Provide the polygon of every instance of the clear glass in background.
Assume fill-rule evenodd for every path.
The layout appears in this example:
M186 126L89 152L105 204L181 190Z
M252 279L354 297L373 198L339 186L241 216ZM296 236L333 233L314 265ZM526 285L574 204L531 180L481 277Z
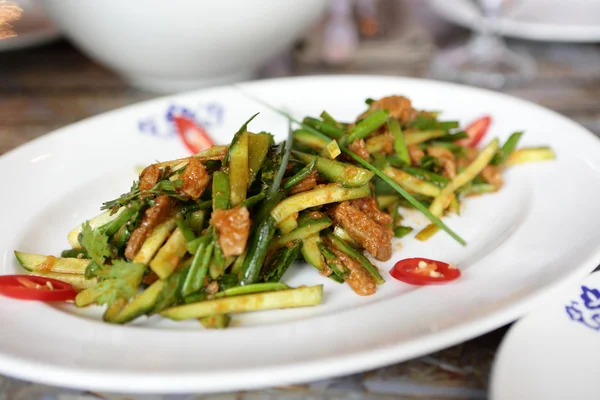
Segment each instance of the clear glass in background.
M523 82L533 78L536 71L535 61L530 56L515 52L507 47L506 43L498 33L498 22L504 6L508 6L514 1L496 0L476 0L481 11L481 17L476 29L467 43L458 47L440 52L434 56L430 69L431 75L435 78L456 81L468 84L492 88L498 88Z

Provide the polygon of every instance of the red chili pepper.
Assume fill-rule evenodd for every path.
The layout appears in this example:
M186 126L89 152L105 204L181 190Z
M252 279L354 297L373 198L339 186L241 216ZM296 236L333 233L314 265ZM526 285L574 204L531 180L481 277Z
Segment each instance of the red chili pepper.
M54 279L30 275L6 275L0 277L0 295L25 300L32 300L48 302L74 300L77 294L75 290L70 284Z
M483 138L487 132L491 123L491 117L486 115L486 116L481 117L469 124L465 129L465 131L469 137L458 141L457 142L459 145L471 147L476 147Z
M181 140L191 153L195 154L212 146L214 143L206 131L193 120L187 117L178 116L174 116L173 120L175 124L177 132Z
M410 284L417 285L437 284L444 283L457 279L461 276L460 270L453 265L438 261L422 258L409 258L397 262L389 273L396 279Z

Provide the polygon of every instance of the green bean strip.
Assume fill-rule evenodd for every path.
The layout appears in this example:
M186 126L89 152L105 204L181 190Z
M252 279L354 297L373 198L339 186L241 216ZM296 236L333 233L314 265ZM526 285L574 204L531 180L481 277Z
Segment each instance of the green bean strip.
M189 214L186 221L192 232L196 234L200 234L203 228L206 216L206 212L203 210L198 210ZM212 204L212 200L208 201Z
M388 119L388 111L380 109L375 111L368 116L352 128L348 133L345 143L350 143L355 140L365 138L385 124Z
M304 167L297 173L286 181L283 185L283 189L289 189L307 177L315 170L317 158L315 157L309 164Z
M201 202L195 203L191 205L185 206L181 208L181 214L186 215L193 212L212 208L213 204L212 200L206 200Z
M232 140L223 159L223 161L224 167L228 163L230 156L230 152L244 132L246 132L248 124L260 113L256 113L251 117L241 126L232 139Z
M99 232L104 234L109 237L113 235L137 213L139 212L142 206L142 202L133 202L113 220L104 225L97 228Z
M363 268L372 276L376 284L379 285L385 283L385 281L380 274L378 268L371 263L367 258L351 246L344 241L340 239L331 232L327 232L326 236L332 243L337 249L345 253L360 263Z
M503 164L510 156L514 151L520 139L524 132L515 132L510 136L502 147L492 160L490 163L497 166Z
M432 183L441 188L447 185L450 179L446 177L424 169L416 167L404 166L400 168L409 174L426 181Z
M318 243L318 246L321 252L325 259L327 264L336 276L343 280L349 276L350 272L338 259L336 255L328 248L322 243Z
M413 229L412 227L402 226L398 226L394 228L394 236L397 238L401 238L405 236L413 231Z
M223 172L219 171L215 171L213 175L213 209L228 209L230 204L229 185L229 180L227 174Z
M341 128L342 126L338 121L325 110L320 114L320 116L323 121L338 128Z
M273 256L274 260L268 271L264 274L264 280L268 282L276 282L280 281L282 277L299 255L303 243L299 241L290 247L284 247L281 249Z
M411 160L406 144L404 140L404 136L401 130L400 125L397 119L393 118L388 121L388 129L392 134L394 138L393 147L396 154L402 161L409 165L411 164Z
M208 243L211 239L212 235L208 234L200 238L201 239L196 251L191 265L182 287L182 296L184 297L198 290L202 287L205 274L201 272L203 261L207 252Z
M251 208L252 207L267 197L265 192L262 192L258 194L246 199L240 206L243 207Z
M438 122L438 127L441 129L445 130L449 130L454 129L459 127L459 122L457 121L440 121L442 122Z
M336 126L326 122L321 121L317 119L309 117L304 118L304 123L321 132L329 137L334 139L338 139L342 137L346 132L342 129Z
M385 182L400 194L414 207L424 214L430 220L446 232L460 244L466 245L466 241L453 231L446 224L433 214L414 197L388 177L380 170L376 168L368 162L357 155L340 143L340 150L349 156L365 168L373 172ZM280 110L259 98L246 92L238 87L238 90L248 97L277 113L285 117L289 120L318 135L325 136L325 135L295 119L285 111Z
M291 152L293 130L292 132L291 121L288 121L288 139L285 143L285 151L276 175L267 193L267 201L261 209L259 213L260 218L257 229L251 236L247 254L240 272L240 281L241 285L245 285L254 283L258 280L260 272L266 258L268 248L275 232L275 219L270 215L271 211L280 198L279 189L289 161Z
M183 234L183 235L187 242L189 242L193 241L196 237L194 233L190 227L185 221L181 219L176 219L176 224Z
M280 282L268 282L262 283L251 284L243 286L239 286L227 289L221 292L216 293L209 298L219 298L223 297L240 295L263 292L288 289L290 288L287 284Z
M437 138L437 141L448 142L454 142L458 140L467 138L469 137L467 133L463 131L452 134L448 134Z

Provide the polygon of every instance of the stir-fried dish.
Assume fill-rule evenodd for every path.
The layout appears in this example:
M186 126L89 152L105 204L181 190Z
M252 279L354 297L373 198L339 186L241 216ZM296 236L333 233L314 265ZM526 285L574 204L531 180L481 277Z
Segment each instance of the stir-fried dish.
M319 118L308 117L296 122L298 129L289 131L288 140L277 144L270 133L249 131L250 119L239 129L228 146L214 145L190 157L147 165L129 191L102 205L103 212L68 233L69 248L60 257L14 252L28 274L0 278L0 294L26 299L75 301L76 306L105 305L104 321L123 324L145 315L158 315L175 320L198 319L205 327L220 328L227 326L233 314L266 309L312 306L322 302L323 285L291 288L281 279L296 260L311 265L322 278L346 285L360 296L373 295L384 281L376 263L393 257L392 239L411 235L412 228L403 224L404 209L417 208L432 222L414 236L423 241L442 230L464 245L464 240L440 219L451 213L459 214L464 198L502 190L502 172L516 163L555 158L550 148L516 148L522 132L513 133L502 146L496 138L481 146L491 119L485 116L461 130L458 122L439 120L439 113L417 110L406 97L393 96L367 101L367 109L352 122L340 122L324 110ZM457 266L428 259L408 259L397 263L390 275L411 284L440 283L460 277Z

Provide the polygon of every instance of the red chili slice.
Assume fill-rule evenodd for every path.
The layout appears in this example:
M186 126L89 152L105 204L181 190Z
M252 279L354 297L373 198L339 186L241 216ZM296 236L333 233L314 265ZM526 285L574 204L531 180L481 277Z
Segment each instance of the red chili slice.
M195 154L212 146L214 143L206 131L193 120L191 118L179 116L174 116L173 120L175 124L177 132L181 140L191 153Z
M32 300L48 302L74 300L77 294L75 290L70 284L54 279L30 275L6 275L0 277L0 295L25 300Z
M439 261L422 258L409 258L397 262L389 273L396 279L411 284L416 285L439 284L448 282L456 279L461 276L460 270L453 265Z
M486 116L481 117L469 124L465 129L465 131L469 137L458 141L459 145L471 147L476 147L483 138L487 132L491 123L491 117L486 115Z

